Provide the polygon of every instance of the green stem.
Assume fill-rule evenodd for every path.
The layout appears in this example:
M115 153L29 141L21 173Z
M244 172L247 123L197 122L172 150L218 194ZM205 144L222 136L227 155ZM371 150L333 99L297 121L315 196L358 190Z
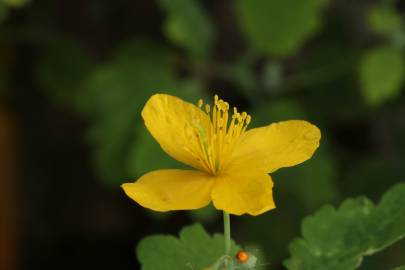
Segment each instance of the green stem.
M231 256L231 235L230 220L230 216L228 212L223 211L224 230L225 246L225 253L226 255Z

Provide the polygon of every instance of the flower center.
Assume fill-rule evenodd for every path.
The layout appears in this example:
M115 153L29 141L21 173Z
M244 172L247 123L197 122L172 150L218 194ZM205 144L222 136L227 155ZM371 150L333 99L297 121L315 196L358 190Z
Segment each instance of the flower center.
M231 117L229 117L229 104L216 96L215 94L214 100L214 104L212 107L208 104L204 105L205 112L202 108L204 104L201 98L196 105L207 114L210 120L210 124L206 127L202 126L199 121L194 122L190 132L194 133L195 139L197 139L198 147L194 148L194 153L201 165L205 170L212 174L218 174L225 164L228 158L241 136L245 131L251 120L251 116L245 112L239 113L236 107L233 108L233 113Z

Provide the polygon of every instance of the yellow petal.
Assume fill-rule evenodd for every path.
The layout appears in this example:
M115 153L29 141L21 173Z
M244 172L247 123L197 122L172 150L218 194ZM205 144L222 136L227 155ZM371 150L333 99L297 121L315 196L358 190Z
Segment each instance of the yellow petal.
M231 156L227 169L231 171L236 170L257 170L263 172L270 173L280 168L292 166L299 164L310 158L318 147L321 136L320 130L315 126L305 121L295 120L291 120L272 124L268 126L250 130L244 133Z
M201 208L207 205L211 200L210 196L214 181L209 175L201 172L189 170L176 170L163 170L153 171L144 175L134 183L128 183L121 185L127 195L142 206L157 211L184 210Z
M249 174L249 172L243 172L239 171L232 174L225 174L216 177L215 185L212 192L212 198L215 208L222 210L235 215L249 214L252 215L258 215L275 208L272 193L273 182L270 176L266 174Z
M164 151L177 160L200 170L204 170L196 155L191 153L189 149L195 149L199 147L199 142L192 131L196 129L206 130L210 124L209 116L194 105L184 101L176 97L164 94L156 94L151 97L146 104L142 112L142 116L148 129L152 135L160 145Z

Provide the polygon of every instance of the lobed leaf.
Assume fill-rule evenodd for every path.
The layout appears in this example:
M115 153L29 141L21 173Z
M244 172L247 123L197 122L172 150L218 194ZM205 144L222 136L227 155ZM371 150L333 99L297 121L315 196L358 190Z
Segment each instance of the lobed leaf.
M144 238L138 245L136 251L138 260L141 262L142 270L165 270L169 269L184 270L201 270L212 265L218 259L224 254L224 236L217 234L211 237L199 223L183 228L180 233L179 238L169 235L155 235ZM232 254L236 253L239 247L232 241Z
M283 263L290 270L315 270L319 269L338 270L347 270L356 269L361 263L364 256L371 255L400 240L405 236L405 184L403 183L395 186L384 195L378 205L374 205L371 201L363 197L345 200L337 210L331 206L326 206L317 211L314 215L305 218L302 224L302 238L295 239L290 245L289 249L291 257Z

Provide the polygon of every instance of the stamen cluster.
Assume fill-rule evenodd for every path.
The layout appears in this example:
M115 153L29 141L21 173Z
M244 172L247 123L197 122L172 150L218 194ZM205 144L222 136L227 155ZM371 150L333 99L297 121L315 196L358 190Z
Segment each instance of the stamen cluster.
M251 121L251 116L245 112L239 113L236 107L233 108L233 113L230 120L229 117L229 104L216 96L215 94L212 110L210 104L205 104L204 109L210 120L209 126L203 126L200 119L194 119L192 126L187 126L186 131L187 135L191 141L197 142L190 147L186 147L186 150L196 157L202 167L208 172L214 175L218 174L220 171L226 164L227 159L237 143L241 135L245 132L247 127ZM197 103L198 107L202 110L204 103L201 98Z

